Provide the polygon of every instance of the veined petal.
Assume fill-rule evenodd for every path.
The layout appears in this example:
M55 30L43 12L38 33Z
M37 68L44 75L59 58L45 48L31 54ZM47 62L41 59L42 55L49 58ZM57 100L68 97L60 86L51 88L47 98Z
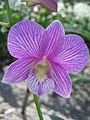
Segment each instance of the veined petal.
M30 71L33 67L34 65L34 59L30 58L32 59L22 59L18 60L11 64L7 71L6 72L3 78L2 82L8 84L17 83L23 81L27 79Z
M48 76L42 80L39 80L34 73L30 73L29 77L28 78L28 88L30 91L31 92L34 94L39 95L37 96L44 95L48 94L52 92L54 88L54 80L49 76Z
M11 55L17 58L21 58L36 57L42 57L46 49L48 42L49 37L48 36L43 27L38 24L34 22L28 21L30 20L24 20L26 21L22 21L16 24L10 29L8 37L8 49Z
M39 0L37 1L41 1L41 5L48 9L49 10L55 12L57 11L57 4L56 0Z
M52 67L53 71L53 75L55 80L55 85L54 92L58 94L63 97L67 98L70 97L71 92L72 88L72 82L68 74L67 73L60 65L56 64L53 63L52 65L53 69Z
M84 41L80 36L73 34L69 34L62 38L62 40L59 45L57 47L61 46L59 50L57 55L54 57L52 61L56 62L57 63L58 63L69 72L78 72L82 70L85 66L87 63L89 55L87 46L86 45L84 42Z
M45 55L46 57L50 57L51 55L54 57L56 53L55 49L54 49L56 45L62 36L64 36L65 32L64 33L64 28L60 21L56 20L54 21L50 24L46 30L48 32L50 40L48 44L48 46L46 50ZM53 54L54 55L52 55L52 54Z

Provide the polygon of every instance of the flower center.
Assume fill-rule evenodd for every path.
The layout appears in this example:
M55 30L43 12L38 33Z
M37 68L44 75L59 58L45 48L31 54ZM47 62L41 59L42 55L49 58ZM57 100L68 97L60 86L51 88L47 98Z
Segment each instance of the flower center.
M36 76L38 79L39 80L43 81L47 76L47 74L50 70L50 65L47 59L43 58L43 60L41 60L41 61L37 66L36 65L34 69L36 72Z

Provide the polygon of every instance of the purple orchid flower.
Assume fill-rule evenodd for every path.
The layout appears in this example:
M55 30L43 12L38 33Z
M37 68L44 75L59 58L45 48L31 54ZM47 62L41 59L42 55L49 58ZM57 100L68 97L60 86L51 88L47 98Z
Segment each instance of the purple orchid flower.
M18 60L11 64L4 76L2 82L9 84L16 83L26 80L27 80L28 85L28 89L33 93L39 96L39 95L43 95L51 93L53 91L58 94L66 98L70 97L71 92L72 88L72 83L68 73L74 73L78 72L82 70L86 64L88 60L89 52L88 54L88 49L84 41L80 36L73 34L71 34L65 35L64 28L62 24L57 20L53 21L46 30L43 27L36 23L28 20L26 20L18 23L13 26L12 27L9 32L8 39L8 49L10 53L13 57L18 58Z
M57 1L55 0L22 0L22 2L26 2L28 6L29 4L29 6L42 5L43 6L50 11L56 12L57 10Z

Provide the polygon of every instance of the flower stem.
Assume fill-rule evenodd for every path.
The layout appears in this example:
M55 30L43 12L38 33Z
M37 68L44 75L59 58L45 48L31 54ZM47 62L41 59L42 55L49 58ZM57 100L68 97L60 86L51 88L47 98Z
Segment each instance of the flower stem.
M37 109L38 115L40 120L44 120L42 114L40 107L40 105L38 101L38 97L34 94L33 93L34 99L34 101Z
M10 28L12 26L12 22L11 13L9 5L8 0L5 0L5 5L7 10L7 14L9 22Z
M23 116L24 116L27 105L27 101L30 93L28 89L27 87L27 89L24 100L22 107L22 112L21 112Z

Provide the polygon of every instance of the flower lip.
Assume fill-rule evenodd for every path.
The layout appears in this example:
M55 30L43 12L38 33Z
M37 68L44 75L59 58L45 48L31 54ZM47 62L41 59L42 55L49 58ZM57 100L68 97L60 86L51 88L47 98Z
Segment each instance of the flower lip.
M47 59L43 57L36 66L34 66L33 70L29 73L28 80L28 87L30 91L31 92L39 96L44 95L51 93L54 89L55 85L53 75L52 77L52 72L51 65Z

